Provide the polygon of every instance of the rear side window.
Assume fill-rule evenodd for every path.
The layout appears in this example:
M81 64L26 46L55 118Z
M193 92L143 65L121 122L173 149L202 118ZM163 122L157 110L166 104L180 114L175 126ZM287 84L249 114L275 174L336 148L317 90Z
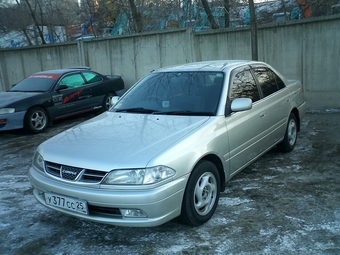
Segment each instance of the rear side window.
M96 73L87 72L83 72L83 74L87 82L88 83L92 83L101 81L103 79L100 76L95 74Z
M85 85L85 82L81 75L82 74L77 73L75 74L71 74L64 77L62 79L59 83L61 85L67 85L69 89L70 88L76 88Z
M256 77L259 83L264 97L268 96L272 94L285 87L284 82L273 72L267 68L262 67L260 68L255 68L254 71Z
M249 69L238 73L234 76L232 83L230 94L230 97L231 103L234 99L239 98L249 98L254 102L258 101L260 98L259 92L257 86L257 85Z

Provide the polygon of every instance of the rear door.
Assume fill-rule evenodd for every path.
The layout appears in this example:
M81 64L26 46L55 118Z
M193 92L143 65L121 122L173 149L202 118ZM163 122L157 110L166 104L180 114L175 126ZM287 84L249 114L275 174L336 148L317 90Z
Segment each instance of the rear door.
M86 86L87 96L89 96L87 102L86 100L86 105L83 105L82 108L92 107L96 107L98 108L102 106L104 98L106 95L110 90L110 82L109 82L96 73L87 71L83 71L82 74L86 82ZM81 103L85 103L84 101L81 101Z
M266 103L261 98L258 86L249 67L247 68L240 69L233 71L229 85L229 94L228 103L229 107L234 99L239 98L250 98L252 101L252 109L241 112L227 113L226 124L228 131L230 154L230 174L231 176L237 173L245 165L255 158L266 149L265 144L265 138L268 127Z

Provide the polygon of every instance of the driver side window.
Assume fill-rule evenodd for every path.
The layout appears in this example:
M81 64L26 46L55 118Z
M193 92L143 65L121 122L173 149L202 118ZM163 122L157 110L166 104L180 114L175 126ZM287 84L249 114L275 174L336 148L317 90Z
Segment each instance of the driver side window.
M234 99L239 98L249 98L251 99L253 103L259 100L260 100L260 96L257 85L250 71L251 70L245 70L236 74L231 84L230 97L230 99L231 103Z

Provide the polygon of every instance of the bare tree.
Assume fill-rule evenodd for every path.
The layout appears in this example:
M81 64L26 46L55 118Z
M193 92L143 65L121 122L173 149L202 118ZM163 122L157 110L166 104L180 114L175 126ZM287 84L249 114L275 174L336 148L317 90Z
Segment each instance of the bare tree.
M133 19L134 23L135 32L137 32L138 33L143 31L143 19L141 14L142 13L138 11L136 6L134 0L129 0L129 4L130 6Z
M252 60L258 60L258 52L257 33L257 25L255 13L255 9L254 2L253 0L249 0L249 5L251 20L250 22L251 26L251 42L252 56Z
M283 9L284 17L285 22L287 18L287 16L286 6L284 0L281 0L281 4Z
M27 0L25 0L26 4L28 7L33 20L36 27L38 31L39 36L41 40L42 44L46 44L46 42L44 38L43 32L42 31L37 20L37 19L36 15L29 1ZM39 6L40 14L41 14L42 10L41 12L42 8L41 10L41 5L39 3L37 5ZM19 4L18 0L16 0L17 4ZM41 18L41 23L42 21L42 16Z
M339 0L315 0L314 5L312 5L312 12L313 16L320 16L327 15L331 14L331 7L339 2Z
M220 27L217 24L213 15L208 4L207 0L201 0L203 7L207 15L207 17L211 25L212 29L217 29Z
M230 17L229 13L230 11L230 1L228 0L224 0L224 21L225 27L229 27L229 23Z

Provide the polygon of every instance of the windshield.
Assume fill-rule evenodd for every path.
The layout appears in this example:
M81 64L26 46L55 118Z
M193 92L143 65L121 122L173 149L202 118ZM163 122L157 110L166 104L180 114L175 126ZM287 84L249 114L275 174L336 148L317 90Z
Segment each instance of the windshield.
M11 88L10 91L15 92L44 92L49 91L59 77L59 75L58 75L52 74L54 75L32 75L29 77L23 80Z
M110 111L162 114L187 115L207 115L211 116L216 114L218 104L223 84L223 72L204 72L199 71L195 72L174 72L152 73L145 77L120 99L118 103Z

